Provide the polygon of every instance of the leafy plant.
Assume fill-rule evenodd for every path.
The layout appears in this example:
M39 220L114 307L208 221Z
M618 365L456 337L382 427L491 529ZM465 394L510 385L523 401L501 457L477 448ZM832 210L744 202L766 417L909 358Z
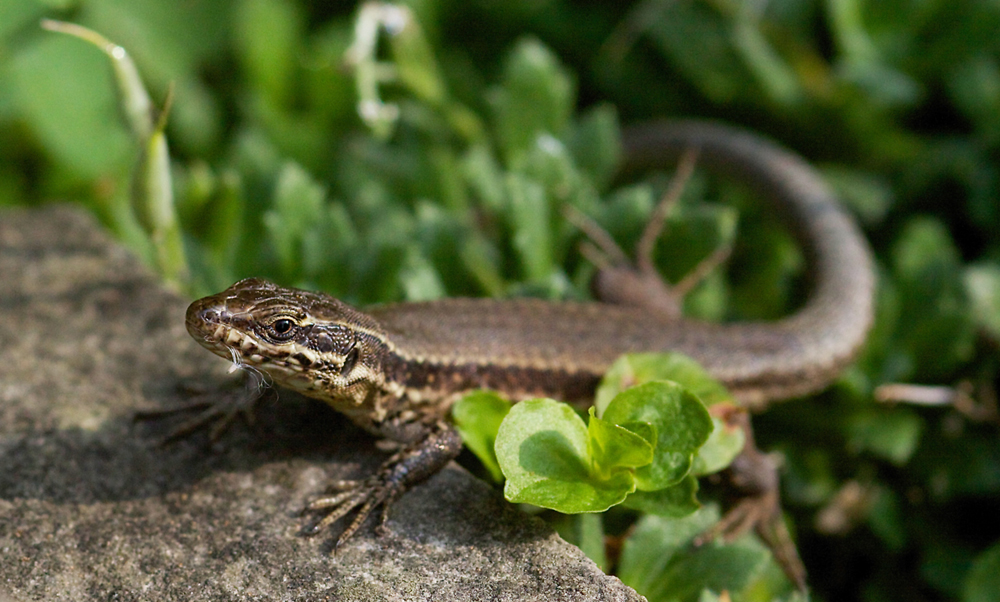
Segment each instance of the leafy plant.
M618 504L651 515L679 519L698 511L696 476L716 472L727 466L743 447L743 431L710 414L701 399L713 402L715 411L731 405L726 390L692 360L678 354L649 354L624 355L608 372L599 388L598 403L589 408L586 424L573 407L550 399L524 400L512 406L494 393L482 392L467 396L454 405L453 415L464 440L496 477L501 470L505 479L504 494L508 501L531 504L569 514L603 512ZM698 591L713 585L704 574L693 578L682 572L671 577L665 566L632 569L647 579L654 579L669 591ZM746 554L754 560L746 566L720 552L718 574L742 581L739 590L749 585L767 559L768 553L760 547ZM601 521L584 520L589 539L603 542ZM655 547L644 534L633 544L636 534L626 540L625 546ZM603 543L587 550L598 563L605 563ZM686 543L711 525L706 522L701 530L687 534ZM660 529L685 528L658 523Z

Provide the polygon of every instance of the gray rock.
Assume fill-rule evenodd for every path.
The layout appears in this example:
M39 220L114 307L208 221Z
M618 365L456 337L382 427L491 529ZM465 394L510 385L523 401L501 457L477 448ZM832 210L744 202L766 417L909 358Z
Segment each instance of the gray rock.
M164 447L156 444L180 419L133 423L135 410L170 407L192 399L185 386L202 385L211 394L227 382L226 364L191 342L182 324L186 301L162 289L152 275L79 210L57 207L40 210L5 210L0 221L0 600L642 600L635 592L602 573L577 549L565 543L540 521L517 511L486 485L454 465L402 497L393 508L385 536L376 535L373 520L335 554L329 554L331 536L300 538L298 510L334 479L365 477L384 459L371 438L322 405L285 392L261 408L254 425L235 424L215 445L201 432Z

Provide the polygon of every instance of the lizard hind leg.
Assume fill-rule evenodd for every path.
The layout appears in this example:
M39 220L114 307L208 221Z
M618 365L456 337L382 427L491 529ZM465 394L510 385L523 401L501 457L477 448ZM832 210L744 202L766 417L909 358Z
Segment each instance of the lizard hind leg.
M568 207L567 218L590 238L580 250L599 269L592 282L593 293L603 302L642 308L651 314L667 320L680 320L684 297L709 274L729 257L732 247L724 244L702 260L675 284L668 284L657 271L652 258L656 241L662 235L669 212L678 203L682 193L694 170L698 151L694 147L682 154L675 174L667 190L653 211L636 246L634 263L627 256L602 227L588 217ZM745 447L727 471L733 503L719 522L696 538L695 545L702 545L718 537L730 542L751 529L755 530L774 555L779 565L792 583L802 591L806 591L806 571L783 520L780 501L778 468L771 458L756 448L749 416L746 412L738 412L740 424L746 435Z
M693 172L698 154L695 148L683 154L669 187L654 209L636 246L634 261L630 260L604 229L588 217L570 207L566 210L566 218L587 235L589 240L581 245L581 253L599 269L590 284L594 295L603 302L643 308L651 313L667 320L679 319L684 298L692 289L729 256L731 249L727 246L721 247L697 265L675 285L668 284L657 271L653 261L653 256L656 240L662 235L669 212L677 203Z
M780 497L780 482L778 462L773 457L756 448L750 416L745 412L734 414L735 423L745 432L745 447L725 472L727 493L731 500L730 507L718 523L696 537L693 542L696 548L720 537L727 542L731 542L752 529L774 555L774 559L790 581L803 593L807 590L806 570L784 521Z

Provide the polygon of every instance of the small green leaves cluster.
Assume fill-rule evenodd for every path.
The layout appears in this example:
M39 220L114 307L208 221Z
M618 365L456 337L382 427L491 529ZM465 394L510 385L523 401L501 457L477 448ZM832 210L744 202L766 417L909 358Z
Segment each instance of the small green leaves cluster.
M507 479L504 491L508 500L533 504L567 513L599 512L619 503L636 490L657 491L676 485L686 476L694 453L710 432L712 422L703 406L672 382L652 382L622 395L610 406L619 416L620 424L597 416L592 407L586 424L569 405L546 399L524 401L514 406L497 433L496 450L498 461ZM662 440L674 439L680 430L688 430L691 435L687 444L667 450L658 445ZM690 420L679 420L671 433L659 430L667 422L658 418L686 411ZM649 408L659 402L662 406Z
M468 446L481 458L492 474L504 473L506 499L570 513L601 512L620 503L663 516L683 516L697 509L695 476L725 467L742 448L742 433L713 418L694 390L701 391L711 402L725 403L725 390L690 359L676 354L639 354L623 357L609 371L600 388L598 403L588 409L586 422L572 406L549 399L525 400L512 406L492 393L480 392L467 397L455 405L454 418Z
M769 551L759 542L748 536L728 545L710 544L695 548L691 544L693 539L718 522L720 516L717 506L707 506L685 517L675 518L647 515L637 521L629 537L624 541L618 564L618 576L623 582L641 592L650 602L689 601L703 602L728 599L802 601L806 598L797 592L761 598L759 591L781 592L782 588L774 585L783 579L769 562ZM724 591L730 596L719 596Z
M573 533L563 534L579 544L594 561L605 568L604 528L600 513L617 505L642 514L626 541L619 562L619 577L652 600L693 600L716 592L745 590L767 577L780 585L782 578L761 543L745 539L734 545L708 545L691 552L691 541L718 520L718 510L712 506L699 510L697 477L724 469L743 448L743 429L725 423L725 413L735 410L725 389L694 361L679 354L642 353L623 356L609 370L600 384L596 404L586 410L586 421L577 408L549 399L531 399L512 404L491 392L475 392L456 403L452 414L465 442L495 477L505 477L504 494L509 501L530 504L575 515Z

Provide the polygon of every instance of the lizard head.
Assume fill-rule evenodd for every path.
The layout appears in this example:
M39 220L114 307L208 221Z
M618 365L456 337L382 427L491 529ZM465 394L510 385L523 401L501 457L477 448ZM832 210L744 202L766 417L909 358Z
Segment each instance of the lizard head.
M186 316L187 330L196 341L217 355L232 360L238 367L255 369L269 376L278 384L327 402L342 411L356 410L372 400L385 382L382 363L387 351L386 336L375 319L325 294L282 287L262 279L250 278L239 281L220 293L197 300L189 306Z

